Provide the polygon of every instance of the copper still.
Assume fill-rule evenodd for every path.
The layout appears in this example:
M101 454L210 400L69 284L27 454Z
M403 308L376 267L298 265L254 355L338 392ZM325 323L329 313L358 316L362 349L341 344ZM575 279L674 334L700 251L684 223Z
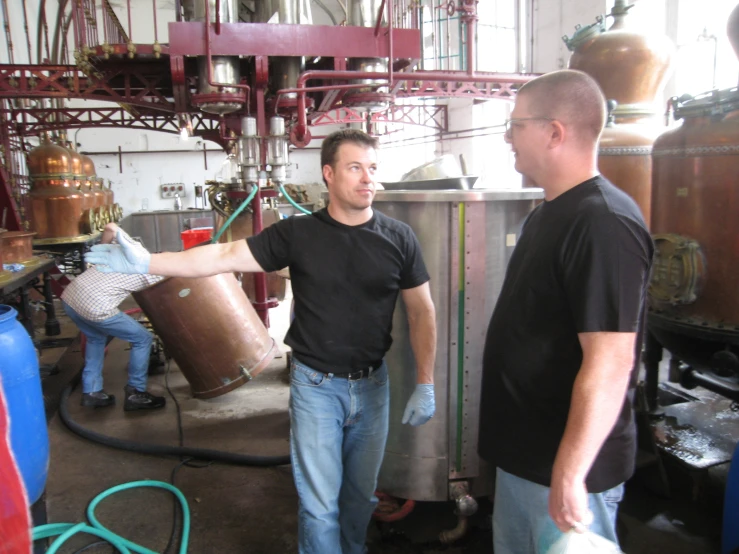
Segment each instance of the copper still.
M600 172L614 184L632 196L639 206L646 222L650 223L651 177L651 150L654 140L663 129L659 116L662 111L658 97L662 91L675 50L674 45L667 37L657 34L647 35L630 31L625 22L630 6L626 6L624 0L617 0L610 15L615 20L610 29L606 32L603 17L591 26L581 29L570 39L564 40L573 52L568 67L586 72L598 82L610 104L610 120L601 137L598 161Z
M657 247L650 291L649 328L658 341L678 358L696 367L728 369L739 373L739 290L736 283L739 264L739 178L739 88L714 91L683 101L674 100L674 118L684 120L680 127L662 134L654 144L653 161L652 232Z
M248 209L235 219L219 239L219 243L231 242L244 239L253 235L253 219L252 212ZM265 273L268 298L275 298L279 301L284 300L287 286L286 280L275 272ZM242 288L249 299L254 303L256 298L255 291L254 275L250 273L243 273L241 277ZM262 206L262 216L263 230L281 219L278 209ZM221 208L215 207L215 233L221 228L229 215Z
M30 219L31 227L36 233L36 239L47 239L65 237L75 237L90 231L81 230L83 215L89 208L92 196L81 191L79 184L75 182L72 155L67 149L52 143L45 133L40 145L29 152L27 162L32 187L29 193Z
M27 263L33 260L33 249L32 240L35 234L34 232L26 231L6 231L0 235L0 242L2 242L2 257L3 263L9 264L14 263Z
M148 317L168 352L175 360L190 384L194 396L200 398L212 398L226 393L246 383L259 374L270 362L277 352L277 346L243 292L234 275L229 273L203 278L192 279L180 278L169 278L132 295Z

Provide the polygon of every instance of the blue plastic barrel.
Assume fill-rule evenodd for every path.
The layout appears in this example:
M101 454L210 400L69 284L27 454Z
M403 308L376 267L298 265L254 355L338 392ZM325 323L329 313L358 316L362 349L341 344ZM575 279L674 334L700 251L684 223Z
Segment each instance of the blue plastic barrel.
M33 343L25 328L17 320L17 311L10 306L0 305L0 376L5 394L10 422L10 446L24 481L30 504L39 499L45 488L49 461L49 443L38 361Z

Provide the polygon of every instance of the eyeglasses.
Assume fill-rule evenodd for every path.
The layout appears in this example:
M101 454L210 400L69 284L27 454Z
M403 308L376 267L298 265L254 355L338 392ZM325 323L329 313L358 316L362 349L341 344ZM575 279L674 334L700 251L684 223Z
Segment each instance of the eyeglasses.
M513 130L513 124L524 121L533 121L537 120L542 121L547 121L551 122L556 120L555 119L546 117L524 117L522 118L514 118L506 120L504 124L505 128L505 138L510 140L512 138Z

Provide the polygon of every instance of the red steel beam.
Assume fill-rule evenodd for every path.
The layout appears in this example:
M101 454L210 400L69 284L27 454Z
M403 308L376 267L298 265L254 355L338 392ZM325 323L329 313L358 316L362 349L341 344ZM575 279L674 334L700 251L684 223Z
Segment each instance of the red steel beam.
M382 34L375 36L373 27L298 25L250 23L222 23L220 34L211 37L211 50L213 55L314 56L356 58L387 58L389 54L389 40ZM204 56L206 52L204 22L169 22L169 51L171 55ZM393 29L393 57L416 59L421 57L420 46L420 31L416 29Z

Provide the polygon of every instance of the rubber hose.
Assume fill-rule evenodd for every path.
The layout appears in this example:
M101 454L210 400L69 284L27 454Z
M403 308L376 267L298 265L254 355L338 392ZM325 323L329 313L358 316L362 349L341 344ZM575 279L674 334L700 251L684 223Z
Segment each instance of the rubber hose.
M224 224L218 231L211 241L212 244L216 244L222 235L228 228L231 224L246 208L250 203L256 194L259 189L258 185L253 185L251 193L247 197L245 201L234 211Z
M92 431L80 425L71 418L67 406L67 402L74 386L70 384L62 392L59 410L60 418L71 431L86 439L114 448L145 454L165 456L181 457L185 456L201 460L210 460L229 464L262 467L268 467L286 465L291 463L289 454L280 456L266 456L246 455L208 449L151 444L115 438Z
M283 196L284 196L291 205L304 214L309 215L313 213L301 206L293 200L285 190L283 185L279 182L278 187Z

